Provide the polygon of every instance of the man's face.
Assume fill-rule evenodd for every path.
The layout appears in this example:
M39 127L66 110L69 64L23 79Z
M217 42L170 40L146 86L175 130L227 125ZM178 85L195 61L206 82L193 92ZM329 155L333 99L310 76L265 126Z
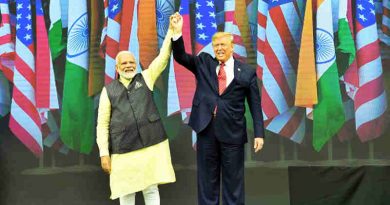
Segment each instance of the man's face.
M216 57L218 61L225 62L232 56L233 50L233 45L229 36L221 36L223 37L216 38L213 42L213 49Z
M116 66L116 70L119 74L122 77L129 80L130 79L131 79L135 76L136 72L136 63L135 59L133 55L128 53L124 53L119 56L118 63Z

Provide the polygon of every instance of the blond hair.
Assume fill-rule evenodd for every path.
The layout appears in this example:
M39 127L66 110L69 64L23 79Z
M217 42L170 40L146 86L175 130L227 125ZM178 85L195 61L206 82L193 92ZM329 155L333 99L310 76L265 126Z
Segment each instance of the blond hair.
M233 35L229 32L217 32L213 35L212 40L213 43L216 39L224 37L229 37L232 44L233 44Z

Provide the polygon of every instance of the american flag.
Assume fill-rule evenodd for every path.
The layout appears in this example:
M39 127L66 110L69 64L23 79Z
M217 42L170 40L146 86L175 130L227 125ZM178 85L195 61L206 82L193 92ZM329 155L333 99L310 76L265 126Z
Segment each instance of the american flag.
M116 74L115 69L116 61L115 63L115 58L119 50L119 46L121 26L122 4L122 0L110 0L108 3L108 13L107 24L105 42L106 48L105 46L106 51L105 58L105 84L109 83L114 79Z
M127 10L126 12L122 12L121 16L120 31L119 50L117 51L127 50L129 49L130 43L129 43L132 30L132 23L133 19L136 14L134 11L135 5L138 5L132 0L124 0L122 6L122 8L126 8Z
M305 132L305 114L303 109L294 107L294 101L296 77L296 72L300 41L302 22L297 2L292 0L277 0L269 1L259 0L258 5L258 39L257 60L259 69L258 74L261 78L263 82L262 93L262 106L266 129L283 136L287 137L296 142L302 142Z
M53 65L52 60L47 32L41 0L36 0L36 57L36 106L40 108L51 109L59 109L57 90L54 75Z
M59 137L59 131L58 127L60 116L59 110L53 110L55 109L59 109L59 105L54 73L51 52L49 47L49 43L41 0L36 0L36 49L36 105L39 109L39 113L46 111L42 117L41 113L42 130L43 144L48 147L52 147L62 153L67 153L68 148L63 144ZM57 123L51 113L57 113Z
M198 55L201 52L207 52L213 55L212 42L212 36L217 30L216 18L216 14L214 5L214 1L210 0L211 1L203 0L197 0L195 3L195 32L196 38L195 51Z
M233 0L226 0L224 5L225 9L225 31L233 34L234 52L234 54L233 54L235 58L241 61L246 62L247 54L246 48L245 48L243 40L241 36L241 33L235 19L235 1Z
M13 38L12 36L11 21L9 9L9 5L7 0L0 0L0 9L2 20L1 19L0 30L0 54L1 62L2 66L0 66L0 70L2 70L7 79L12 82L13 78L13 69L14 51L15 53L14 46Z
M16 49L14 76L13 81L14 85L12 98L10 119L9 126L14 135L20 139L36 156L41 156L43 150L42 143L41 120L40 116L36 107L35 97L36 79L34 54L34 49L31 8L31 4L30 0L16 0L16 16L17 20L16 29Z
M355 98L355 109L356 129L361 141L367 141L375 138L381 135L384 130L384 124L385 112L387 108L387 99L383 84L383 75L379 44L375 14L375 6L373 0L356 0L356 14L355 18L357 57L357 61L359 73L359 86Z

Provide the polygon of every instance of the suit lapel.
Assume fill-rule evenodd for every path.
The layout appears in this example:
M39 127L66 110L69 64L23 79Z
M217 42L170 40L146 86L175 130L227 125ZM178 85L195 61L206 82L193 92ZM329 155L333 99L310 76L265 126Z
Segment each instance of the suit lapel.
M211 81L210 81L215 92L218 93L218 80L216 72L216 69L218 65L218 61L216 59L210 63L210 73Z

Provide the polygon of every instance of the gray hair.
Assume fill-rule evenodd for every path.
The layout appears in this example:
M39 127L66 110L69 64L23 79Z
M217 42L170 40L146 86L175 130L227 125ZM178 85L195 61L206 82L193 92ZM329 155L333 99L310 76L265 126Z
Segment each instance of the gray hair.
M123 50L119 52L118 52L115 58L116 64L117 66L119 63L119 57L124 54L128 54L134 57L135 60L135 57L133 53L127 50Z

